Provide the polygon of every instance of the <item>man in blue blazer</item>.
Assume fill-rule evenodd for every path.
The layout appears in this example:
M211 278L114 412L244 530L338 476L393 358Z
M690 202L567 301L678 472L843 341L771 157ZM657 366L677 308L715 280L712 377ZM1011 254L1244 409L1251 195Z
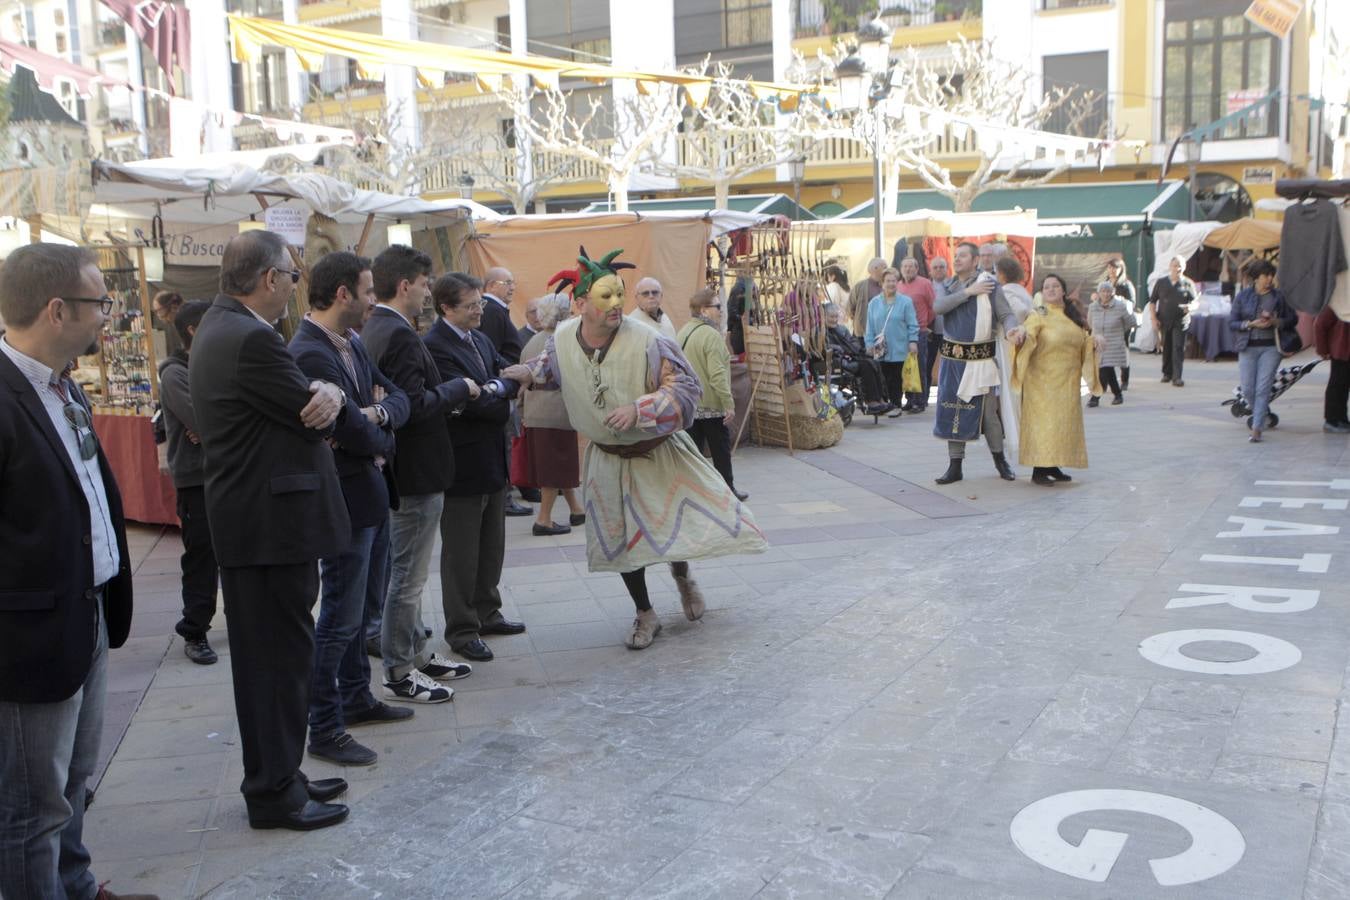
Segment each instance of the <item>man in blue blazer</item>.
M378 754L356 742L345 726L405 719L412 716L412 709L391 707L375 699L369 690L370 670L364 644L367 609L382 608L387 584L389 549L389 511L399 498L392 474L396 431L409 417L408 396L373 366L356 331L375 303L370 261L346 251L327 254L311 269L308 313L289 344L298 366L308 377L338 384L346 394L347 412L335 426L330 441L351 525L351 537L345 549L320 558L320 611L315 630L315 656L309 703L309 754L340 765L374 764Z
M97 764L106 691L108 649L121 646L128 636L132 611L132 581L120 493L93 429L89 404L68 372L78 354L93 353L113 305L92 252L42 242L14 250L0 270L0 313L10 329L0 341L0 549L0 732L0 897L94 897L98 889L81 836L87 783Z
M525 632L525 624L504 619L498 587L505 551L504 510L508 485L505 448L510 401L520 388L489 338L477 329L483 318L482 282L467 274L449 273L434 281L431 297L439 316L424 339L443 381L469 377L481 390L448 425L455 456L454 481L446 491L440 526L442 541L441 569L442 601L446 619L445 640L456 653L475 661L490 661L494 655L481 636Z

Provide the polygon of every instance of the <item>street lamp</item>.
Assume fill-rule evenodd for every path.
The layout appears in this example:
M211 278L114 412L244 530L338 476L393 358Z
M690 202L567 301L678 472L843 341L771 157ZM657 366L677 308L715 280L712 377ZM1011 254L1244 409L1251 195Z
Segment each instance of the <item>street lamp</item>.
M874 253L876 257L882 257L882 176L881 165L885 124L884 105L891 89L889 53L893 32L879 16L860 26L856 32L857 46L835 69L835 77L839 87L842 108L860 113L870 108L873 115L873 185Z
M806 160L805 155L799 155L790 160L788 164L790 179L794 187L794 202L797 206L793 211L793 219L797 218L800 210L801 191L805 176Z
M461 198L466 200L472 199L474 191L475 180L471 175L465 174L458 177L457 182Z

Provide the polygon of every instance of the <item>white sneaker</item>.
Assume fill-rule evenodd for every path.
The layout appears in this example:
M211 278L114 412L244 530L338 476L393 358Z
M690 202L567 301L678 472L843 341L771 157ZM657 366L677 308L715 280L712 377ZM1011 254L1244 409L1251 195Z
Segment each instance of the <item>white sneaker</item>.
M406 678L394 682L384 681L384 696L388 699L405 702L430 704L446 702L452 699L454 691L439 684L414 668Z
M422 674L436 681L448 681L462 679L472 674L472 669L469 664L456 662L439 656L433 652L428 662L419 669Z

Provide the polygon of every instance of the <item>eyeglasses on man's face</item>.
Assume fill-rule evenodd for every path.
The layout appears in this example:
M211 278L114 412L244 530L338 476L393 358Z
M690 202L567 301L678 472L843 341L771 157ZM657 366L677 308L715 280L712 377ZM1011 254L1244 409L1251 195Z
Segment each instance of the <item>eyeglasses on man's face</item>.
M647 289L636 292L639 297L660 297L663 292L659 289Z
M91 459L96 455L98 447L97 438L92 429L92 422L88 412L83 406L76 402L70 401L63 406L63 413L66 420L76 435L81 459L86 461Z
M74 297L65 297L59 298L66 302L74 302L99 304L101 312L104 316L110 315L113 309L114 301L110 296L105 295L98 298Z
M289 270L273 266L273 271L281 272L283 274L289 274L290 277L293 284L298 284L302 275L301 271L297 269L293 269Z

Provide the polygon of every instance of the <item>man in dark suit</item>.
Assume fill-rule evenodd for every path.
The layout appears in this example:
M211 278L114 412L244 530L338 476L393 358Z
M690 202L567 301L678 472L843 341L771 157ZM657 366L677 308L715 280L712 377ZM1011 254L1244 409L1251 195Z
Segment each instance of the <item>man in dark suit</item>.
M465 377L443 382L434 361L413 325L430 295L431 258L405 245L393 245L378 255L372 266L374 292L379 302L362 331L362 340L376 366L408 396L410 413L407 423L396 432L397 451L392 468L400 504L391 514L391 551L390 578L383 611L380 652L384 667L384 697L411 703L438 703L450 700L454 691L436 682L459 679L470 674L470 666L444 659L428 649L421 613L422 595L447 490L454 482L454 453L446 418L459 412L469 400L480 395L477 383Z
M326 802L347 788L344 781L308 782L299 768L303 756L314 645L312 609L318 590L317 558L340 552L350 541L350 524L328 440L337 421L349 411L339 386L305 377L271 324L284 314L300 276L280 235L261 230L242 233L227 243L221 264L220 291L198 329L189 362L189 380L204 456L206 508L221 578L244 766L242 789L252 827L306 830L335 824L347 816L346 806Z
M483 309L478 330L490 340L496 353L509 365L518 364L525 339L511 320L510 309L515 293L515 282L511 271L501 267L493 267L487 271L482 293ZM519 413L513 406L506 422L506 440L504 446L505 464L509 474L511 442L521 434ZM525 516L533 514L533 509L516 502L512 495L512 487L508 482L504 504L504 514L508 516ZM522 490L522 500L526 496Z
M81 836L87 783L98 761L105 698L108 649L122 646L128 636L132 611L132 582L120 494L93 428L89 404L68 373L77 355L94 353L112 305L94 255L85 249L38 243L14 250L0 269L0 313L9 329L0 342L0 537L5 563L0 568L0 821L0 897L112 897L94 880Z
M480 636L523 633L525 625L503 618L498 586L506 546L503 513L507 483L504 447L506 421L510 414L510 399L518 393L519 385L512 377L520 373L497 354L487 336L476 330L483 316L482 283L468 274L448 273L435 281L431 294L439 317L424 339L443 381L468 377L478 384L481 392L449 426L455 460L455 480L446 493L440 525L442 541L441 571L442 601L446 619L445 640L456 653L476 661L490 661L494 655Z
M305 376L339 385L346 395L346 410L335 426L330 441L352 529L345 549L320 557L320 613L315 629L315 653L309 705L309 754L339 765L367 765L375 763L378 754L355 741L345 726L410 719L413 710L391 707L375 699L370 692L370 668L364 646L366 610L383 607L388 570L390 506L399 503L389 466L395 451L394 431L408 419L408 397L373 366L355 330L375 304L370 260L342 250L324 256L312 269L309 281L309 311L290 342L290 351Z

